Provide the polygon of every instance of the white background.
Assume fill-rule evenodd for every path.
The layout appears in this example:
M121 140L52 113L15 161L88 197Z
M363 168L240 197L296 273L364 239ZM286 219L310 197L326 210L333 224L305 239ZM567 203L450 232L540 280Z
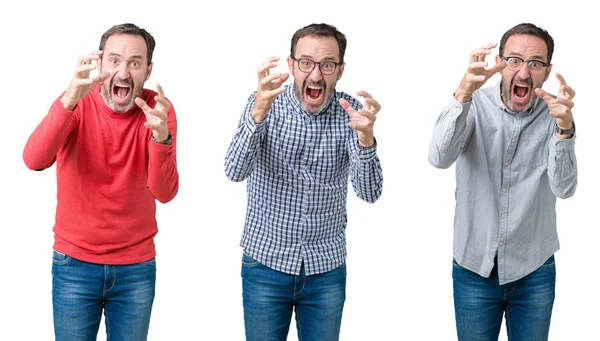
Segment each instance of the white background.
M56 166L42 172L28 171L22 160L22 151L28 137L69 82L79 55L97 49L101 34L115 24L132 22L150 31L157 39L153 74L145 87L152 88L160 82L179 115L178 160L181 187L177 198L165 205L158 204L157 267L157 290L150 328L150 340L244 340L240 269L241 249L239 243L243 226L246 201L246 183L231 183L224 174L223 160L247 98L256 87L255 70L263 59L272 54L286 60L293 32L309 23L324 22L334 25L347 36L346 69L336 89L353 94L364 88L383 105L374 128L385 179L382 197L374 205L359 201L349 189L348 212L348 279L341 340L455 340L451 271L454 200L454 169L436 170L426 160L434 121L455 90L468 64L470 51L489 42L498 42L505 31L520 22L532 22L548 30L555 40L552 75L543 88L555 94L559 86L553 72L560 72L575 90L579 184L575 197L557 202L558 226L562 250L557 253L557 294L552 321L550 340L598 340L599 303L597 266L598 210L598 140L593 133L600 125L598 114L598 39L597 12L577 1L499 1L397 2L372 0L367 2L317 1L180 2L174 1L11 2L2 6L0 25L1 90L4 155L0 169L2 179L0 257L2 261L0 316L0 340L53 340L51 292L51 258L56 191ZM297 340L293 321L288 340ZM276 70L287 71L285 62ZM105 338L102 324L99 341ZM506 340L504 326L500 340Z

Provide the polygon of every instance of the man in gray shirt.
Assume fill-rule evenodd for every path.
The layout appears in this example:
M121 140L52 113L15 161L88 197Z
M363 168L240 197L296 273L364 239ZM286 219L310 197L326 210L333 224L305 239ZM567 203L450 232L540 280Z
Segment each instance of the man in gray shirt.
M524 23L511 28L502 37L494 66L489 67L485 59L498 44L492 43L472 51L468 69L451 101L438 118L429 151L429 162L437 168L449 168L456 160L456 207L454 223L454 249L453 274L455 314L459 341L498 340L503 314L506 314L508 340L547 340L554 297L555 277L554 254L559 248L556 226L555 197L568 198L574 194L577 182L577 167L574 149L575 129L572 112L574 92L559 73L555 74L560 83L557 96L550 95L540 88L550 75L554 41L547 31L532 24ZM482 88L486 81L499 71L503 78L496 86Z

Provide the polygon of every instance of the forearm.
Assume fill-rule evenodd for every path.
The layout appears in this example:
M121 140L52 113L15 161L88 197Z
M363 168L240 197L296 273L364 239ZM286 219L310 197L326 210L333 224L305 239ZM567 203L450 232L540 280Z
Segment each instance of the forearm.
M383 175L380 163L376 153L376 140L371 147L366 148L359 146L355 141L351 141L356 146L351 146L350 165L350 179L355 193L360 199L373 204L382 194Z
M54 163L57 153L64 144L73 128L73 117L74 113L65 109L60 100L56 100L51 107L48 113L30 136L24 148L23 155L23 160L28 168L34 170L40 170L48 168Z
M227 177L231 180L237 182L245 180L251 173L257 155L257 151L261 144L265 131L265 121L258 123L255 122L251 114L252 108L249 102L240 120L236 132L228 149L225 159L225 172Z
M435 125L434 132L430 145L429 152L429 160L432 165L437 168L447 168L451 166L457 158L465 142L473 130L473 126L469 124L468 115L472 102L462 104L453 99L440 115Z
M570 139L560 139L554 134L549 143L548 175L551 189L556 196L563 199L571 197L575 192L577 185L577 162L574 149L575 139L575 135Z
M179 177L177 167L175 148L175 138L172 132L172 145L163 144L159 144L153 140L149 141L148 181L147 186L155 198L162 203L170 202L177 194L179 185Z

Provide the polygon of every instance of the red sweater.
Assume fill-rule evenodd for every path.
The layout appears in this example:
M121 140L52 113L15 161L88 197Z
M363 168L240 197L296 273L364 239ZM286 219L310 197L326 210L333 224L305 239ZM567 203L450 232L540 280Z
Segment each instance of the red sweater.
M57 208L54 228L55 238L54 249L80 260L102 264L131 264L146 261L155 257L154 237L158 231L155 215L156 207L155 200L165 203L173 199L177 193L179 180L176 161L177 123L173 105L168 113L168 126L172 136L172 145L158 144L152 140L152 131L144 126L146 120L143 111L136 105L125 113L115 113L104 102L98 85L89 94L79 101L73 112L64 109L59 97L52 105L47 115L28 139L23 154L24 161L28 168L38 170L49 168L56 160L57 164ZM144 88L140 96L150 107L154 107L156 92Z

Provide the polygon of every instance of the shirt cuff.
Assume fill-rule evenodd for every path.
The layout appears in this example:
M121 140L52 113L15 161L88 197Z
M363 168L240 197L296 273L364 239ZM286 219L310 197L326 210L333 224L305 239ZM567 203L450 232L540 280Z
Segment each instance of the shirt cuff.
M556 152L570 152L574 150L575 140L575 135L574 135L569 139L560 139L560 138L556 136L556 133L552 133L552 138L551 136L550 142L551 146L555 146L552 148L554 148Z
M470 101L463 103L459 102L453 95L452 98L451 102L449 106L451 108L455 107L459 107L461 108L461 112L468 112L472 103L473 103L473 99L470 100Z
M251 109L247 111L247 113L245 123L246 130L252 135L252 134L259 133L264 130L265 124L267 118L260 122L255 122L253 118L251 113Z
M366 147L361 146L356 140L356 142L352 144L352 151L357 157L359 161L364 162L369 162L375 158L376 156L377 146L377 142L375 136L374 138L374 143L372 146Z

